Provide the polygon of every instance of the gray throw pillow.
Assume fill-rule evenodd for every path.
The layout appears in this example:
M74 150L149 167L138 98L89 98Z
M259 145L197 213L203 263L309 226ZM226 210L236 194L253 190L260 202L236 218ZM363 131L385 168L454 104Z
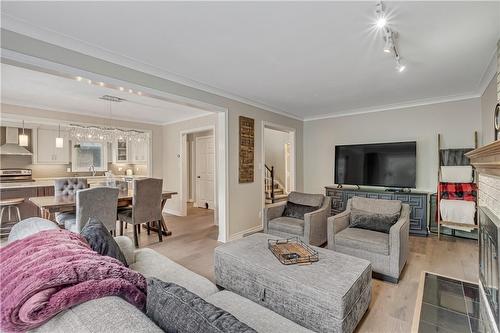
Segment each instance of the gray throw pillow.
M166 332L173 332L186 333L197 332L212 333L231 332L238 333L242 332L249 333L257 332L240 321L229 313L207 302L198 296L182 287L173 283L165 282L155 278L147 278L147 293L146 312L147 316Z
M400 214L393 214L389 215L372 213L361 210L356 209L352 209L350 216L350 227L370 230L389 234L390 228L398 221Z
M294 218L303 220L305 214L315 211L319 209L319 207L315 206L310 206L298 204L288 201L286 204L285 209L282 215L281 216Z
M93 250L102 255L108 256L116 259L120 261L128 268L128 265L124 255L121 250L119 246L116 242L113 237L107 229L98 218L89 218L87 224L85 225L80 233L87 241L92 249Z

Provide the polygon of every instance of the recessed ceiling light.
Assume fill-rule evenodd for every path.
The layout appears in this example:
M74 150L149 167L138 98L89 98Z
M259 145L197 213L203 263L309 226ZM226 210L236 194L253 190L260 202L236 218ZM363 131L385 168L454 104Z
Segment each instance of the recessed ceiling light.
M89 84L92 84L92 80L88 79L90 80L87 80L88 85Z
M133 93L133 90L131 89L128 90L129 93Z
M121 91L124 91L124 88L123 87L119 87L120 92Z
M78 76L76 78L77 81L81 81L82 79L82 77Z
M101 87L104 86L104 82L99 82L99 84Z
M138 95L142 95L142 92L140 91L137 92Z

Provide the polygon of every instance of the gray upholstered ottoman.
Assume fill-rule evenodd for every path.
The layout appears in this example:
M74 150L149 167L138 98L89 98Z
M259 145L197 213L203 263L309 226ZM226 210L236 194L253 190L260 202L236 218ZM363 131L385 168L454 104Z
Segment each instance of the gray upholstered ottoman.
M218 285L264 306L302 326L318 332L352 332L366 311L371 300L371 266L368 261L321 248L315 248L319 253L319 261L310 265L282 265L267 247L267 240L276 237L260 233L216 247L215 253L215 278Z

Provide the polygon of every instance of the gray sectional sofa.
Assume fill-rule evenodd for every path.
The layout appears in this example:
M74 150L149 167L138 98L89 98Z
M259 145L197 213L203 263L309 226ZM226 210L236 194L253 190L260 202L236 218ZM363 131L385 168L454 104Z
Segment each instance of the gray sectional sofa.
M133 243L129 238L118 235L115 239L125 255L131 269L140 272L147 277L156 277L162 280L173 282L182 286L213 304L231 313L241 321L260 332L284 332L288 333L313 332L259 305L230 291L219 291L216 285L207 279L187 269L155 251L149 248L135 249ZM143 332L154 333L164 332L157 326L142 312L119 297L107 297L87 302L59 314L33 332L66 333L70 332L79 333Z
M129 237L119 236L115 239L125 256L130 268L141 273L147 277L155 277L161 280L176 283L203 298L207 301L232 314L241 321L260 332L306 333L311 331L276 313L243 297L229 291L220 291L216 285L207 279L191 271L153 250L148 248L136 249ZM89 301L62 312L32 332L44 333L107 333L140 332L157 333L164 332L142 312L119 297L106 297ZM9 237L9 242L25 237L42 230L57 229L58 227L52 222L38 218L31 218L18 223L13 229Z

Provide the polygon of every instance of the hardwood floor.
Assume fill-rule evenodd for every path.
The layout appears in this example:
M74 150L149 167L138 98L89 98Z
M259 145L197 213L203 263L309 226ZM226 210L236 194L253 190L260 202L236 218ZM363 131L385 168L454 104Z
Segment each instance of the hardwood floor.
M422 271L429 271L463 280L478 281L478 248L477 241L454 238L444 236L440 242L436 236L422 237L411 237L409 258L401 279L397 285L374 279L371 306L358 326L356 332L410 332L416 299L419 280ZM164 238L163 242L159 243L155 232L148 236L143 229L140 236L141 247L147 246L159 252L193 271L214 281L213 264L213 250L218 245L217 238L217 226L213 225L213 211L191 207L188 211L188 217L179 217L166 215L167 227L173 232L172 236ZM132 237L132 231L130 227L125 231Z

